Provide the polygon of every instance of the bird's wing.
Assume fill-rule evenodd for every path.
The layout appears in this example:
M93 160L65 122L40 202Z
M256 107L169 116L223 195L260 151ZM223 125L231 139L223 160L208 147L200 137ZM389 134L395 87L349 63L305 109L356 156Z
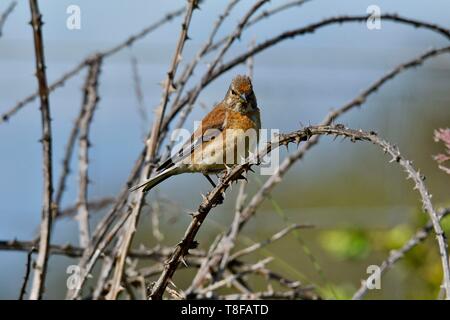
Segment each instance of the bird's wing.
M226 109L223 104L219 104L203 118L201 125L183 145L178 152L161 164L157 169L158 172L169 168L175 165L189 156L198 148L202 145L202 143L210 141L214 139L223 131L226 117Z

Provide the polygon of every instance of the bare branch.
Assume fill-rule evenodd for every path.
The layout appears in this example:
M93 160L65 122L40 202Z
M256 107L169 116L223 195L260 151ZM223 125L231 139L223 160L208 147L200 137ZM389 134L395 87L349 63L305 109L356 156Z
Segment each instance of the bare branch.
M231 0L225 8L223 13L219 15L218 19L214 22L214 26L206 42L197 53L193 59L186 67L183 72L177 80L174 86L176 87L177 94L172 104L172 108L178 104L181 98L186 84L193 74L196 67L200 61L209 50L216 35L220 27L226 18L227 18L234 7L240 0ZM192 110L193 106L189 106L183 110L175 127L175 130L181 128L184 124L188 116ZM174 142L172 140L167 147L167 151L166 157L170 157L170 152L173 146Z
M281 230L264 241L257 243L254 244L246 248L234 253L229 259L231 261L236 259L244 255L246 255L254 252L259 249L272 243L282 238L292 231L295 230L302 228L310 228L314 226L310 225L303 225L296 224L289 226Z
M213 28L206 42L197 53L193 59L186 67L183 72L176 81L175 86L177 91L177 95L172 105L177 105L186 84L189 79L192 75L198 63L209 50L216 35L220 27L224 21L229 15L231 11L234 7L240 0L231 0L225 8L223 12L214 23Z
M247 59L247 75L252 79L253 79L254 71L254 56L252 56ZM249 49L251 49L256 46L256 41L254 40L252 40L250 44Z
M78 265L81 270L86 270L86 272L81 274L80 282L80 286L84 285L87 278L87 274L91 271L97 261L107 246L112 240L129 216L130 212L128 209L126 216L121 216L121 209L126 205L130 188L133 183L138 177L143 161L144 154L141 154L136 161L126 182L119 193L114 202L114 205L98 224L92 236L91 242L91 246L83 252ZM69 292L67 294L67 298L74 298L79 295L80 292ZM117 218L118 220L115 225L113 223Z
M144 95L143 97L141 78L139 74L138 62L136 56L131 56L132 75L135 94L137 101L137 109L141 124L142 124L142 131L144 135L148 122L148 116L144 100Z
M187 9L175 51L164 85L164 90L161 103L157 110L157 116L148 139L146 143L147 147L144 167L141 173L141 181L148 179L153 168L152 164L158 144L161 126L169 99L170 94L174 89L173 85L176 72L181 59L183 50L185 43L188 38L188 31L193 12L197 8L198 0L188 0ZM124 234L119 243L120 246L116 258L116 265L113 277L110 291L107 296L108 299L116 299L119 289L126 257L134 235L136 230L141 210L143 206L145 195L142 191L136 194L135 205L133 209L129 220L124 230Z
M257 11L260 7L270 0L259 0L251 7L237 25L233 32L227 39L224 45L213 61L209 63L207 69L200 82L196 87L186 94L186 98L178 103L178 105L173 105L167 120L161 124L162 126L160 140L164 138L171 120L173 120L173 116L181 110L181 107L187 105L187 109L181 118L178 127L181 127L190 111L191 111L196 99L204 87L203 83L209 79L214 72L215 68L222 60L224 56L235 40L240 37L244 28L250 19Z
M255 271L265 267L266 264L270 263L273 259L272 257L268 257L243 270L236 274L232 274L228 277L222 280L215 282L207 287L198 291L200 295L205 295L224 286L228 285L233 281L237 279L242 277L247 274Z
M153 201L151 204L151 209L152 207L151 214L152 233L156 240L160 242L164 239L164 235L161 232L159 227L160 223L159 219L162 213L161 210L159 201Z
M131 249L128 256L132 258L149 259L163 263L172 252L172 248L168 247L163 247L158 245L150 249L143 247L139 249ZM74 246L70 244L65 244L63 245L50 245L49 250L50 254L55 255L68 256L66 257L77 258L81 256L86 248ZM36 242L32 241L6 240L0 240L0 250L5 251L23 251L30 252L35 248ZM201 258L205 256L204 252L200 250L192 250L190 254L189 258ZM107 250L103 254L108 255L112 252Z
M356 16L344 16L331 17L315 23L310 24L304 27L287 31L280 34L258 45L253 48L218 67L214 72L207 72L197 85L186 93L185 98L181 99L178 105L173 108L167 116L163 126L165 131L172 120L182 108L189 104L194 103L198 96L200 91L222 74L228 71L238 65L245 62L248 58L265 50L283 41L299 36L312 33L321 28L332 25L356 22L366 22L370 15ZM440 34L450 40L450 30L449 30L438 25L403 17L393 14L384 14L379 17L384 20L409 25L418 28L423 28Z
M267 291L263 292L258 292L246 294L231 294L217 297L220 299L229 300L261 300L265 299L270 300L274 300L278 299L285 300L294 300L298 299L311 300L318 300L317 296L312 292L314 288L310 287L301 288L284 292Z
M32 261L32 255L35 250L35 249L34 245L29 251L27 254L27 258L25 275L24 278L20 292L19 296L19 300L23 300L26 293L26 290L28 283L31 267Z
M115 199L111 197L103 197L105 198L101 198L94 200L92 200L88 201L87 206L91 212L99 211L109 206L113 203L114 203ZM58 215L57 214L56 219L69 217L73 217L75 216L77 212L78 207L76 204L74 205L66 208L60 211Z
M47 269L49 244L51 235L52 219L54 207L53 198L52 171L52 139L50 110L48 98L48 89L45 68L45 62L42 33L41 28L42 24L41 15L39 11L37 0L29 0L32 19L31 24L33 32L36 66L36 76L38 80L39 88L39 95L41 104L40 109L41 113L42 131L43 166L44 193L43 198L42 217L40 229L40 240L37 259L35 267L33 282L30 294L30 299L34 300L41 299L43 294Z
M121 201L110 211L101 225L94 236L97 240L94 248L99 248L105 244L105 239L106 231L105 225L111 225L112 221L117 217L118 209L125 203L126 199L127 190L124 188L118 198ZM87 252L80 263L80 265L84 266L88 265L88 266L92 267L98 257L94 250L91 252ZM146 153L146 148L144 148L139 157L133 169L134 174L138 170L144 161L144 156ZM166 121L164 125L165 129L170 122L171 114L176 115L176 110L170 113L166 118ZM128 180L127 185L129 186L131 180L132 182L135 176L133 173ZM188 102L189 100L184 99L183 101ZM121 219L121 223L123 223L123 219ZM128 216L129 212L125 215Z
M417 231L400 249L391 251L389 257L380 264L380 275L382 275L390 269L397 262L404 257L405 254L424 241L430 234L433 230L433 225L431 221L422 228ZM361 286L355 293L352 298L354 300L360 300L366 295L368 290L367 283L368 279L361 281ZM439 220L441 220L449 214L450 214L450 208L439 210L438 215Z
M300 6L311 0L293 0L295 1L288 2L281 5L272 9L265 10L260 14L249 20L247 24L244 26L244 30L248 29L251 26L278 13L279 13L295 6ZM216 50L224 43L225 43L230 36L225 36L225 37L216 42L210 46L206 53Z
M92 59L97 57L106 58L120 51L125 48L130 46L150 33L179 16L184 12L184 8L181 8L167 14L161 19L145 28L139 32L129 37L124 41L115 46L103 51L89 55L77 65L65 73L48 86L49 93L53 92L56 89L64 85L66 81L77 75L80 71L89 65L92 61ZM0 124L7 121L27 104L35 100L39 96L39 92L36 92L24 98L17 103L7 111L0 116Z
M293 142L299 143L306 140L315 135L337 135L349 138L353 141L367 141L376 144L393 157L393 160L399 163L407 172L409 177L413 179L419 191L425 210L429 215L438 239L439 250L441 255L445 281L444 284L450 288L449 273L449 264L445 237L436 214L431 203L430 196L420 175L412 166L411 162L403 158L396 147L377 137L375 133L367 133L360 130L354 130L348 129L341 125L335 126L311 126L301 130L288 134L280 135L278 141L271 142L254 157L243 164L234 167L223 177L218 185L205 196L197 211L193 216L193 220L187 229L183 238L180 243L176 246L171 257L166 264L163 272L153 288L151 295L151 299L161 299L168 282L173 276L182 257L188 253L189 249L195 248L198 245L194 239L204 220L211 209L219 204L221 199L221 194L229 187L232 182L240 177L244 171L250 170L252 165L257 162L256 159L261 159L273 149L281 145L286 145ZM245 219L244 215L241 219Z
M281 164L273 176L271 176L255 194L249 202L247 206L240 211L239 216L236 214L233 222L226 235L222 238L215 251L208 259L204 261L201 267L188 290L194 290L202 280L206 270L219 263L223 268L228 260L228 255L233 243L238 233L256 212L257 208L261 205L274 188L281 182L283 177L296 162L302 158L308 150L319 142L320 136L318 135L312 137L301 147L288 156ZM428 59L446 53L450 53L450 46L439 49L432 49L411 60L399 65L384 75L373 83L352 100L336 110L330 112L321 123L323 125L329 125L338 117L356 107L360 106L366 101L368 97L374 93L386 83L402 72L420 65Z
M89 136L90 128L96 107L99 100L98 89L98 82L102 60L96 60L90 65L88 74L84 88L84 96L82 109L86 110L84 115L80 122L79 145L79 191L77 203L78 207L78 212L77 219L79 223L79 232L80 246L84 247L88 247L90 240L90 235L88 201L88 185L89 181L88 172L89 160L88 149L90 146Z
M17 4L17 1L12 1L6 9L0 16L0 38L2 35L2 33L4 25L8 17L12 12Z
M244 171L250 170L252 165L257 162L257 159L261 159L274 148L281 144L287 144L291 142L299 142L303 140L307 140L313 134L310 127L296 132L289 135L282 135L274 142L270 143L257 154L254 158L250 159L243 164L236 166L227 173L216 187L205 196L197 211L193 215L193 219L186 231L184 237L176 247L169 261L165 266L164 271L152 289L151 299L161 299L168 282L172 277L175 272L178 265L183 256L187 254L189 250L194 248L198 245L194 240L196 235L208 213L213 207L217 206L221 199L222 195L234 180L241 178ZM319 130L313 132L316 134L321 134Z
M427 59L446 53L450 53L450 46L439 49L432 49L411 60L401 64L396 67L377 80L355 98L336 110L329 113L322 122L321 125L329 125L340 116L348 111L365 103L368 97L376 92L379 88L399 74L413 67L419 66ZM315 136L310 139L300 148L286 158L279 167L276 173L270 177L252 198L247 206L243 211L243 218L239 228L241 229L243 226L256 211L259 206L278 183L282 181L282 177L285 175L295 162L301 159L308 150L319 142L320 136Z

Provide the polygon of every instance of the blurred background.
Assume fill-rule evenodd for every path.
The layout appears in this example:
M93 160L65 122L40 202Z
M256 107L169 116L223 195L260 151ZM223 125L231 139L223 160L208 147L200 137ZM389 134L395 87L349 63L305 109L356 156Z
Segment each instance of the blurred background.
M246 227L239 240L242 247L264 239L291 223L312 223L316 228L300 231L296 236L291 234L250 258L275 257L270 266L291 278L316 285L319 293L330 299L349 299L366 276L367 265L380 263L392 249L398 248L427 220L412 184L401 170L372 145L325 138L294 167ZM413 58L430 48L448 45L448 40L432 32L382 20L381 30L368 30L364 23L334 25L304 36L285 41L255 56L253 84L261 110L263 127L288 132L305 125L319 123L330 109L342 106L396 65ZM176 43L181 22L179 18L104 61L99 88L101 98L91 130L90 198L110 197L118 193L143 145L143 138L152 123L153 109L159 102L161 94L160 82L164 79ZM450 56L444 55L426 61L424 66L404 72L371 97L363 106L348 113L337 121L350 127L376 131L399 148L425 175L436 206L450 206L450 177L438 169L431 156L443 151L443 146L433 141L433 129L450 126ZM185 6L185 1L129 1L47 0L40 3L49 84L93 52L111 47L160 18L169 11ZM34 101L0 127L0 240L14 239L29 240L36 236L41 214L42 182L39 102ZM261 42L284 31L339 14L365 14L369 5L377 4L383 13L393 13L449 27L450 1L389 0L314 0L264 20L248 29L225 57L225 61L237 54L246 51L252 41ZM21 0L5 24L0 41L0 113L5 112L19 100L36 90L33 42L28 1ZM380 290L372 290L367 297L373 299L431 299L437 296L442 277L437 245L431 235L426 242L416 248L383 277ZM190 219L187 212L195 210L210 187L202 175L184 175L170 178L148 197L161 200L160 230L165 236L161 243L173 245L179 240ZM85 70L50 95L54 144L55 178L59 176L65 144L81 103ZM204 42L226 1L206 1L193 17L180 71ZM26 252L0 251L0 298L17 298L25 271ZM198 236L200 248L206 249L217 234L227 229L233 217L237 188L232 188L224 204L211 212ZM189 130L217 102L221 100L232 77L247 70L244 64L226 73L204 90L185 126ZM66 267L77 260L52 255L46 287L46 298L62 298L66 288ZM78 223L72 219L61 219L56 224L52 243L78 243ZM220 29L217 39L229 34L254 1L242 0ZM141 118L133 85L132 56L137 60L148 118ZM156 245L156 240L151 231L151 218L144 214L134 244ZM81 30L66 29L67 7L73 3L81 8ZM77 194L77 173L71 173L62 207L74 205ZM249 196L268 178L253 173L249 179ZM179 271L175 280L182 287L190 283L186 271ZM202 63L189 89L207 67ZM285 2L276 0L264 6L266 10ZM0 12L4 11L10 1L0 1ZM103 215L102 211L92 217L93 224ZM77 156L71 163L73 171L77 170ZM443 223L450 233L449 219Z

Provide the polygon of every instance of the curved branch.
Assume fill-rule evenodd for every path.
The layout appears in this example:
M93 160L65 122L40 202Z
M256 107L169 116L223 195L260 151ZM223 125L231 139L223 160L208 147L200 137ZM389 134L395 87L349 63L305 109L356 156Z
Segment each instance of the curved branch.
M194 283L207 270L218 263L224 255L223 248L230 250L229 245L224 245L234 243L232 240L256 212L257 208L261 205L274 188L281 182L283 177L295 163L303 158L307 151L319 142L321 136L312 136L303 146L287 156L285 160L279 166L276 173L267 179L263 185L254 195L249 202L246 207L241 210L240 219L230 227L226 234L220 241L211 257L209 261L205 261L194 279ZM329 125L338 117L356 107L360 106L367 100L369 96L376 92L385 84L399 74L413 67L418 66L428 59L446 53L450 53L450 46L442 48L430 50L413 59L399 65L375 81L355 98L336 110L330 112L324 119L321 124L324 125Z
M407 70L420 65L428 59L446 53L450 53L450 46L437 49L433 49L429 50L417 57L399 65L374 82L367 88L363 91L355 98L336 110L330 112L321 123L321 125L329 125L343 114L350 110L363 104L370 96L376 92L385 84L399 74ZM280 181L283 176L285 175L295 162L303 158L305 154L308 150L319 142L321 136L314 136L309 140L300 148L286 158L279 167L276 173L266 181L253 197L247 206L242 212L243 219L239 225L240 230L243 226L255 212L257 208L263 202L265 198Z
M130 215L127 209L124 214L118 211L126 202L128 188L136 178L139 170L144 162L146 151L146 147L144 146L139 155L124 188L122 190L115 205L105 217L97 228L93 236L94 250L88 252L81 258L80 266L87 269L91 269L99 255L97 249L104 247L108 241L108 239L115 231L111 231L107 237L106 233L108 228L118 216L125 215L125 219ZM180 109L190 100L191 91L187 93L187 97L180 101L181 105L171 110L169 114L165 118L161 131L160 137L163 138L166 131L170 123ZM429 29L446 35L447 37L450 33L443 28L438 26L437 29L433 29L433 25L414 20L408 19L406 20L411 20L410 25L427 25ZM254 47L247 52L249 56L254 54L257 47ZM123 216L118 223L123 224ZM405 20L407 18L398 17L399 20ZM205 86L214 80L210 80ZM258 49L259 53L263 49ZM217 73L215 77L220 76Z
M208 76L203 76L200 82L194 88L187 92L184 99L181 100L178 106L175 106L167 117L164 123L164 129L167 130L172 120L182 108L188 104L192 104L198 96L201 90L222 74L240 64L245 62L249 57L259 53L285 40L306 34L312 33L321 28L336 24L341 24L355 22L366 22L370 15L356 16L348 16L345 15L341 16L331 17L306 26L284 32L256 46L244 53L225 63ZM404 24L419 28L423 28L440 34L450 40L450 30L438 25L404 17L394 14L385 14L380 16L381 19Z
M152 289L150 299L161 299L167 285L174 274L183 256L188 254L189 250L197 247L198 243L194 240L204 220L212 208L218 205L222 195L232 182L240 178L245 171L251 170L251 166L255 164L257 159L261 159L275 148L281 145L287 145L293 142L299 143L302 141L306 141L311 137L317 135L332 135L350 138L352 142L359 141L364 141L374 143L391 156L392 160L400 164L408 174L408 178L411 178L415 183L415 188L419 191L424 207L424 211L428 213L437 237L444 275L444 287L449 298L450 296L450 269L445 235L439 223L439 219L431 203L431 196L428 191L419 172L414 169L411 162L402 157L398 149L379 137L373 132L368 133L361 130L354 130L346 128L342 125L334 126L311 126L306 128L289 134L281 135L277 141L270 143L255 156L244 163L233 168L223 177L218 185L205 196L197 211L193 215L193 219L186 231L184 237L175 248L170 258L166 264L163 272Z
M158 28L174 19L175 17L180 16L184 11L184 7L167 14L158 21L150 25L139 32L131 36L124 41L115 46L103 51L89 55L77 65L65 73L48 86L49 93L64 85L66 81L77 75L80 71L92 63L93 59L98 56L102 58L108 57L120 51L125 48L130 46L136 41L141 39ZM39 95L38 91L24 98L17 103L7 111L0 115L0 124L7 121L25 106L35 100Z
M383 261L380 265L380 275L382 275L390 269L397 262L404 257L405 254L424 241L429 235L433 229L433 224L429 221L425 226L417 231L400 249L392 251L387 259ZM367 279L361 282L361 286L355 293L352 298L354 300L360 300L367 294L368 288L366 285ZM438 216L439 220L441 220L450 213L450 207L439 211Z

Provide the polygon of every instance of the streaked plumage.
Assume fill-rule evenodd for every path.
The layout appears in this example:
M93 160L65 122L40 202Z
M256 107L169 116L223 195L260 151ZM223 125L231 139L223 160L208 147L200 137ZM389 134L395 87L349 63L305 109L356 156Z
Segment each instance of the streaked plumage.
M246 133L251 135L252 128L257 140L261 126L260 115L250 78L246 76L237 75L233 80L223 100L214 107L203 119L199 127L177 153L158 167L156 175L145 182L132 188L133 191L143 187L144 193L171 176L187 172L200 172L204 174L219 173L227 167L238 163L240 159L248 157L248 151L256 147L245 142L244 150L237 147L237 141L243 141ZM225 155L233 151L235 156L231 159Z

